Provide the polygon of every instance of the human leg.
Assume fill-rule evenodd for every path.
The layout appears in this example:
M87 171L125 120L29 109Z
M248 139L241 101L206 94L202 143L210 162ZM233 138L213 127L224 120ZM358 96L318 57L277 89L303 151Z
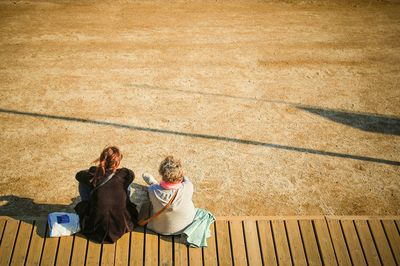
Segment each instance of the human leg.
M86 201L90 199L90 188L86 185L84 184L79 182L79 193L82 201Z

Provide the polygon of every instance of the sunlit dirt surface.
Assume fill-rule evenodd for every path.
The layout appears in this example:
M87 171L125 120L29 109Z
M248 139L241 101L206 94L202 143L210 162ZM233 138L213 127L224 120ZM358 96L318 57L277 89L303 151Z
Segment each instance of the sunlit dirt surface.
M400 215L400 4L384 1L264 1L197 1L168 3L164 1L6 1L0 1L0 163L0 214L34 216L61 209L70 210L78 198L77 185L74 178L77 171L88 167L106 145L118 145L124 153L123 165L134 170L141 184L140 175L144 170L156 175L159 162L170 153L182 158L188 175L195 184L194 204L218 215Z

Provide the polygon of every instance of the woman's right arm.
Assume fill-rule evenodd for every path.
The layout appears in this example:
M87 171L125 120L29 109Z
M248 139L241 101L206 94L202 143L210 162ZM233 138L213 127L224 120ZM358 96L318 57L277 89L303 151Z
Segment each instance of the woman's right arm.
M129 169L125 168L127 171L126 185L128 186L132 183L135 178L135 175L133 171Z
M186 176L184 176L183 179L182 183L183 182L188 183L192 183L188 177Z
M194 188L193 184L188 177L184 176L183 181L183 182L185 185L185 187L188 187L191 191L192 194L194 190Z

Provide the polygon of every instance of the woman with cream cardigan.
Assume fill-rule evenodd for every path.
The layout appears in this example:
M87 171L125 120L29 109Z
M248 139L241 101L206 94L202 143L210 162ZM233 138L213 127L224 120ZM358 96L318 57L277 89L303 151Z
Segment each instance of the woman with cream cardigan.
M195 208L192 198L194 190L193 183L184 174L183 168L180 160L168 155L161 163L159 167L159 173L162 179L158 184L156 179L149 174L143 174L144 181L149 184L148 192L152 207L151 216L162 210L164 210L147 224L147 228L162 235L174 235L185 234L188 245L195 247L207 246L206 239L210 236L209 227L215 220L214 216L209 212L202 209Z

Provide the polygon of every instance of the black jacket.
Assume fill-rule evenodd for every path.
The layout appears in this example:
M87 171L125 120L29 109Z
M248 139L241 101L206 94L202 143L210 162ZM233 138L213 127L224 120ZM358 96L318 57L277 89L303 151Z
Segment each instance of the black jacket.
M127 192L127 188L131 184L135 177L133 171L126 168L116 169L115 175L109 181L92 193L89 201L83 201L77 204L75 209L80 218L81 233L85 235L90 239L96 242L103 243L113 243L119 239L124 233L132 231L134 226L137 221L138 214L136 210L136 206L130 202ZM75 177L79 182L85 184L92 190L94 187L92 183L94 175L96 171L96 167L91 167L90 169L78 172ZM105 178L111 174L111 170L107 170L104 176L96 184L100 184Z

